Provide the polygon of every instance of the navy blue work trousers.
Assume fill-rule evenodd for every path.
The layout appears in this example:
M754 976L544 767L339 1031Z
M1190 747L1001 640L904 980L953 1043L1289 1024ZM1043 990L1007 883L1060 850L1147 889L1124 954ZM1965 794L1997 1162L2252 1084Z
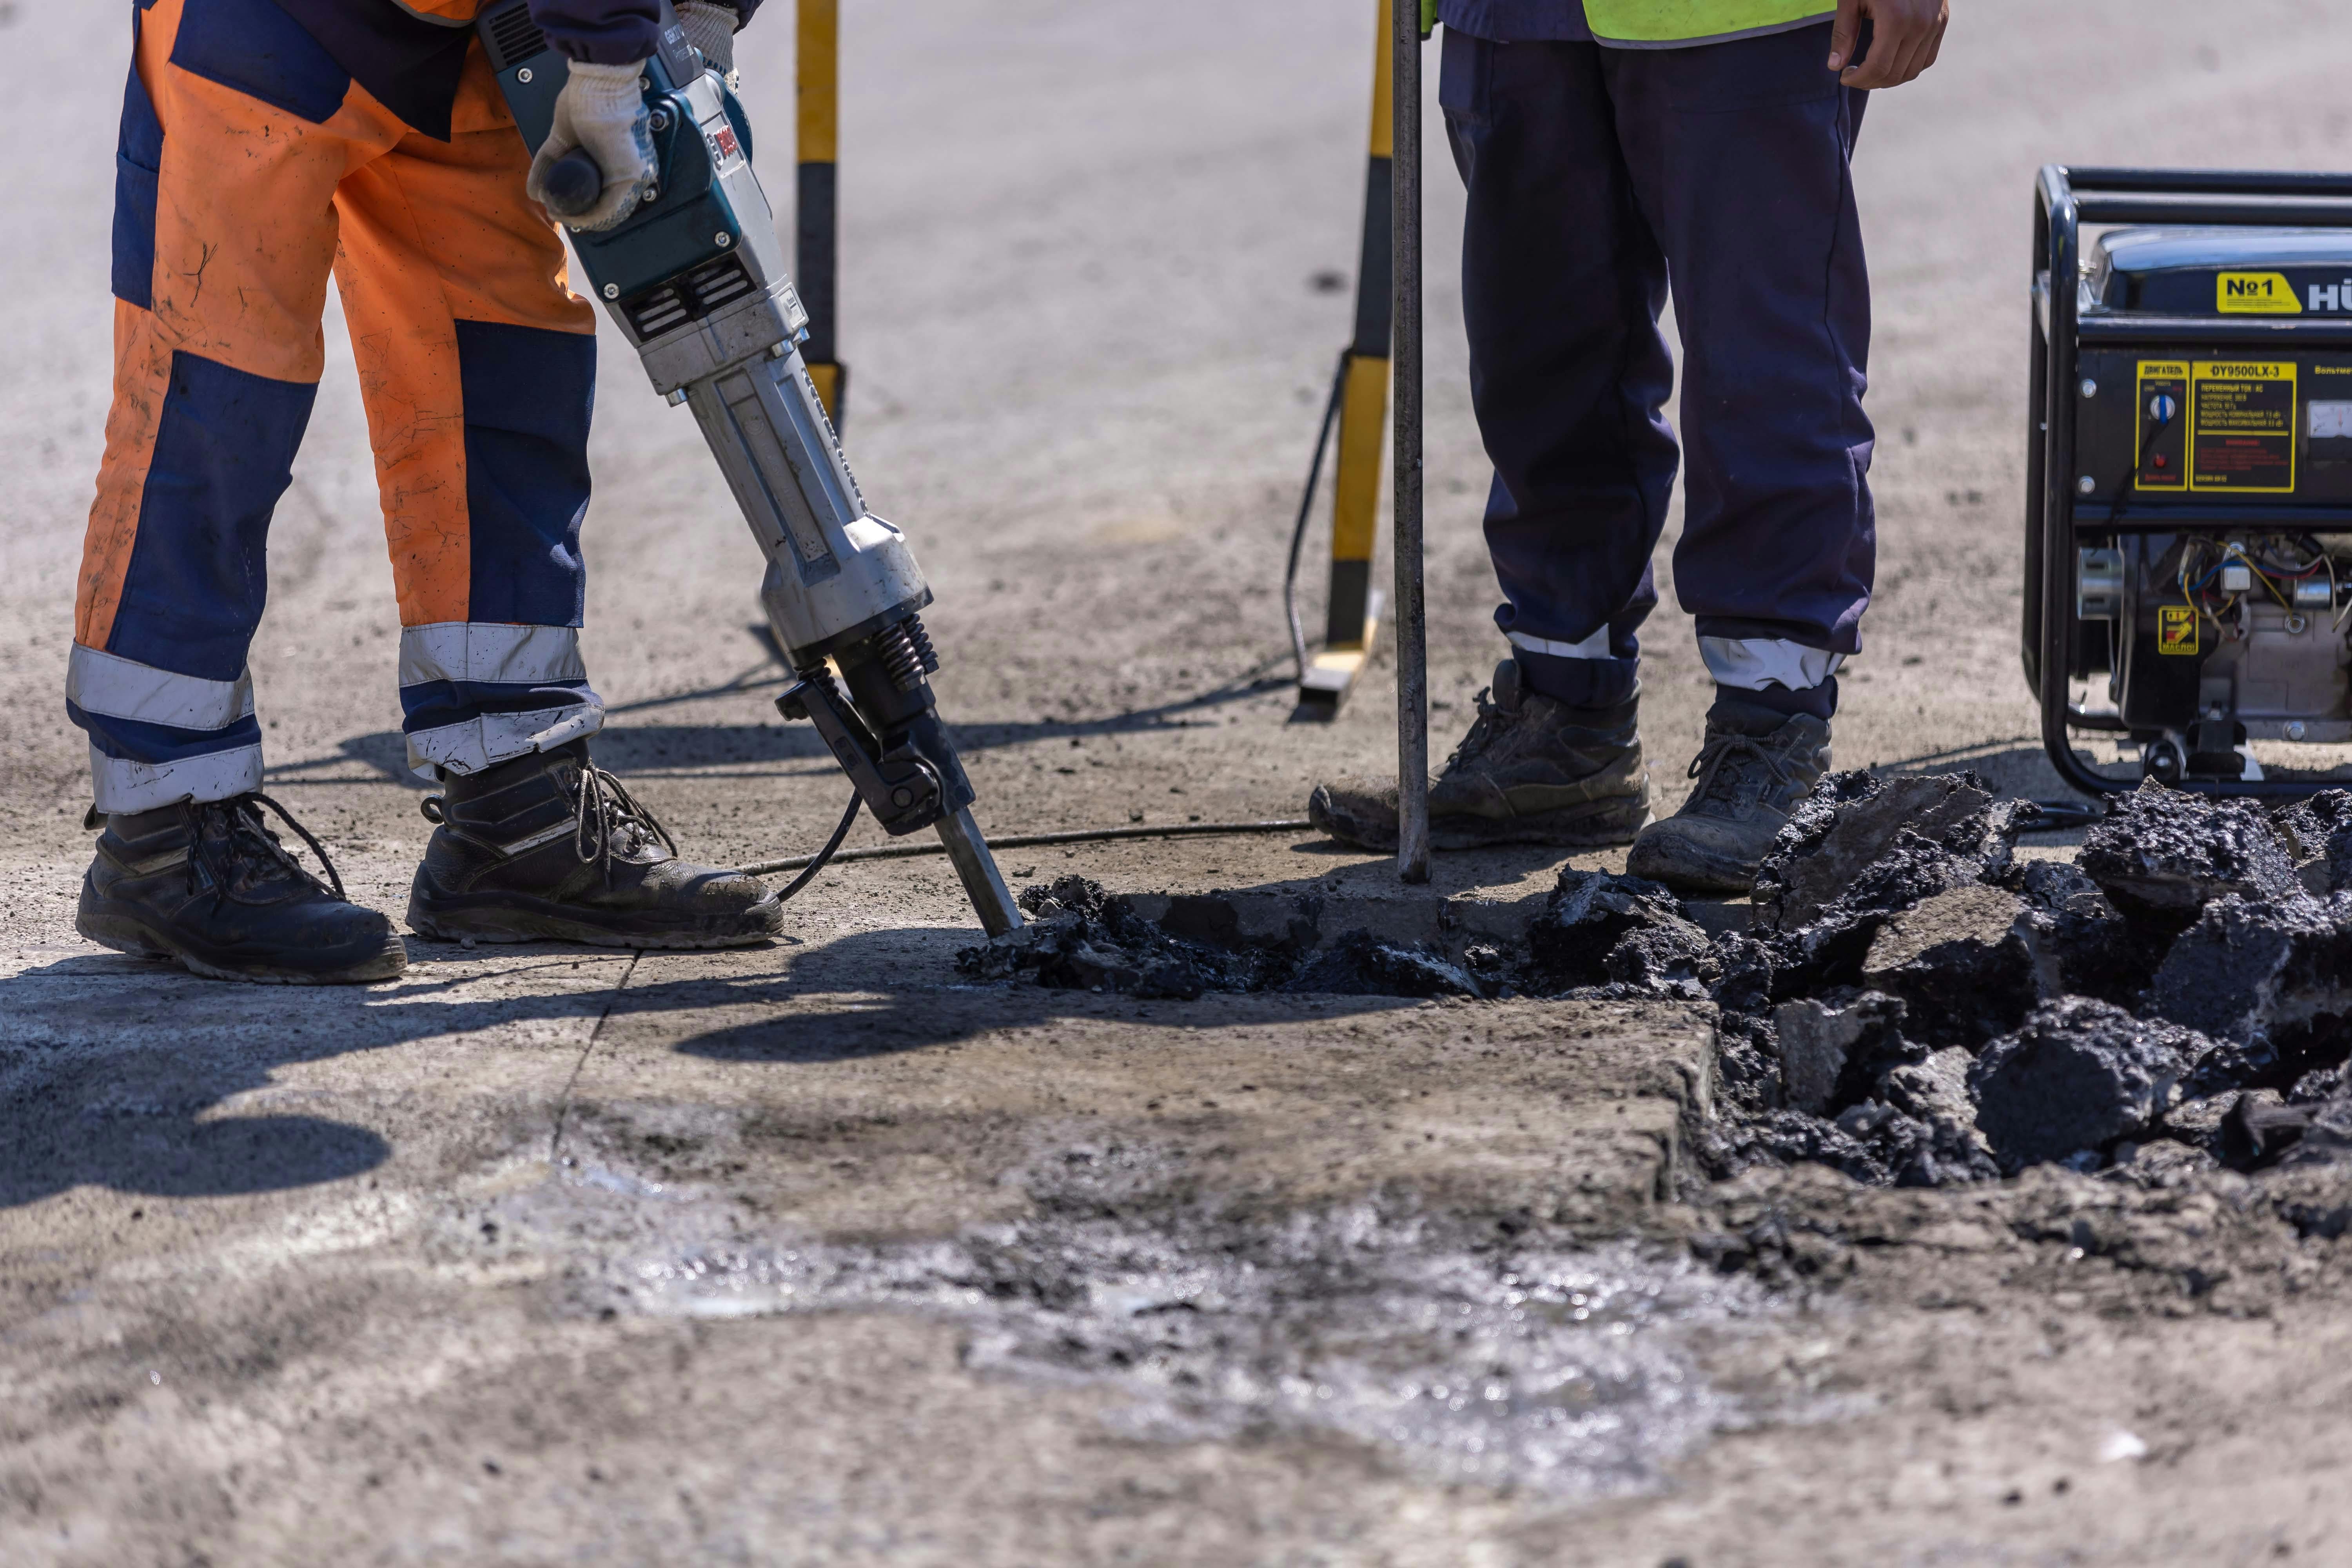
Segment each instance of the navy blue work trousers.
M1706 47L1626 50L1578 42L1499 42L1447 30L1439 92L1455 162L1467 188L1463 286L1475 410L1495 474L1484 530L1506 603L1496 613L1536 689L1582 706L1621 702L1635 689L1639 627L1658 600L1651 563L1681 458L1665 411L1674 365L1658 322L1670 293L1684 346L1683 430L1689 454L1685 530L1675 552L1675 586L1719 683L1758 690L1820 686L1858 643L1873 578L1875 518L1866 480L1874 437L1863 407L1870 324L1868 279L1849 163L1868 95L1843 88L1825 67L1830 30L1825 24Z

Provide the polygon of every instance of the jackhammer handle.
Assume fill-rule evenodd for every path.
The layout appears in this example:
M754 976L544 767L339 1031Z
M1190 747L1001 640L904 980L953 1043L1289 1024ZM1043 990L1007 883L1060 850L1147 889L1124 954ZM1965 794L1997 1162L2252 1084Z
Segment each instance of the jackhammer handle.
M575 147L554 163L549 169L544 179L545 205L551 215L562 219L577 216L593 208L603 191L605 179L602 168L584 148Z

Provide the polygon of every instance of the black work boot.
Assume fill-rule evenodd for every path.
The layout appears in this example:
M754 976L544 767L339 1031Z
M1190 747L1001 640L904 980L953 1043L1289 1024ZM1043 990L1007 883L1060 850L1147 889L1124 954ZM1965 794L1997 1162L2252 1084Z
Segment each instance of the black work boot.
M206 977L278 984L369 983L397 978L405 969L405 949L384 914L347 902L338 876L315 839L271 800L252 793L221 802L178 804L142 813L109 815L81 891L75 925L85 939L121 952L172 960ZM265 826L258 806L268 804L318 855L332 881L331 889L304 869Z
M1636 698L1608 710L1579 710L1525 689L1517 662L1506 659L1497 668L1491 689L1478 694L1478 717L1430 789L1431 844L1437 850L1512 842L1587 847L1631 842L1648 816L1648 781L1638 734ZM1398 843L1398 791L1391 782L1344 779L1316 787L1307 813L1314 826L1336 839L1368 850L1393 850Z
M680 860L669 835L611 773L593 766L584 741L444 780L444 794L424 802L425 816L438 824L413 884L407 921L419 934L438 940L497 942L560 941L631 949L707 949L756 944L782 929L782 902L753 877Z
M1793 810L1811 791L1831 764L1830 724L1809 714L1791 715L1726 694L1710 708L1702 750L1690 766L1696 787L1678 813L1644 829L1628 857L1628 873L1686 891L1742 895L1752 891L1758 868Z

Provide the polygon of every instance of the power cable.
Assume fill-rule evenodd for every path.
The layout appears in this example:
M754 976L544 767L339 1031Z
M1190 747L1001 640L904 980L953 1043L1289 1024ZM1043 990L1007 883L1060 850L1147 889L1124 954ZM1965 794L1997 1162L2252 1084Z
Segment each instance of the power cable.
M1342 352L1319 430L1289 547L1283 595L1298 683L1305 683L1308 664L1307 646L1297 602L1297 583L1303 548L1332 430L1342 409L1350 352Z
M1052 847L1073 844L1154 838L1258 835L1308 830L1312 825L1306 819L1279 819L1252 822L1193 823L1080 830L991 837L991 847L999 849ZM805 874L783 895L789 898L828 863L838 863L945 855L945 845L929 841L867 847L834 853L856 813L856 802L828 847L815 856L799 856L732 868L737 874L764 875L805 868Z

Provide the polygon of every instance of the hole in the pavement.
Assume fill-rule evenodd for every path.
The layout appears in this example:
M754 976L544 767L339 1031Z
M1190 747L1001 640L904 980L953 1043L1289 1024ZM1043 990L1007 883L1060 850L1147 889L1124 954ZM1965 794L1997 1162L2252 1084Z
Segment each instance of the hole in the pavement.
M1549 898L1514 903L1429 897L1344 900L1282 889L1199 894L1115 893L1076 875L1024 889L1018 897L1032 923L1021 931L958 954L957 968L969 980L1187 1000L1214 992L1500 1000L1530 995L1704 999L1716 962L1707 933L1663 887L1604 874L1566 871Z
M1870 1184L1935 1185L1989 1180L2046 1162L2147 1184L2168 1184L2226 1163L2242 1171L2352 1151L2352 792L2332 792L2279 811L2148 787L2112 801L2074 863L2015 853L2033 805L2000 799L1973 773L1882 778L1854 772L1829 777L1781 833L1748 906L1690 904L1639 879L1565 869L1549 897L1532 906L1433 899L1341 902L1285 889L1192 895L1114 893L1074 876L1022 893L1033 924L957 958L967 980L1186 1000L1222 991L1487 1000L1575 998L1712 1002L1720 1010L1720 1093L1697 1152L1713 1174L1815 1160Z

